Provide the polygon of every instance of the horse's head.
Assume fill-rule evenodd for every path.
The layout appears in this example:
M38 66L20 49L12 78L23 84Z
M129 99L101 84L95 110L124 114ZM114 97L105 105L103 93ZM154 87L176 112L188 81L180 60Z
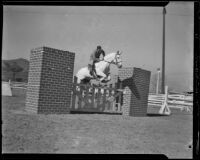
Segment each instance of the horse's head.
M120 68L122 67L122 63L121 56L122 52L118 51L114 53L111 53L107 55L104 57L104 61L108 62L108 63L117 65L119 69Z
M118 51L117 51L115 55L115 57L113 61L113 63L117 65L118 68L122 68L122 63L121 56L122 52Z

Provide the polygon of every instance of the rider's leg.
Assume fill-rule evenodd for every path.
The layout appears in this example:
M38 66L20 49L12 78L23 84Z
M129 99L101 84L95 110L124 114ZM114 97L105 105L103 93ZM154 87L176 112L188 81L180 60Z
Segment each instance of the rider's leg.
M96 61L93 61L92 70L96 77L97 77L97 74L95 66Z
M94 62L92 61L89 65L88 63L89 74L92 76L93 76L94 68Z

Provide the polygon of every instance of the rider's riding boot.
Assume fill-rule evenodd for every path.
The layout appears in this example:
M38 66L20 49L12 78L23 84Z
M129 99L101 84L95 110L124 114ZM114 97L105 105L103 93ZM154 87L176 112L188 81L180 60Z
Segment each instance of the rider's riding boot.
M88 65L88 67L90 70L90 75L95 76L94 73L94 69L93 65Z
M92 67L92 74L90 74L94 76L94 78L97 78L97 76L95 68L95 64L93 64Z
M93 75L97 80L98 76L97 78L97 74L94 68L93 73Z
M90 75L93 75L93 71L91 69L90 71Z
M90 74L95 78L93 79L99 80L98 76L96 72L95 66L95 62L91 67Z

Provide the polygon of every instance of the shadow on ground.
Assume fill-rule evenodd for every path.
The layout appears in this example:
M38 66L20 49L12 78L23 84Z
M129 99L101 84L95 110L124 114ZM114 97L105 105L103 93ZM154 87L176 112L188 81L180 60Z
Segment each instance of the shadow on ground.
M167 116L169 115L159 114L153 113L149 113L148 112L147 117L158 117Z

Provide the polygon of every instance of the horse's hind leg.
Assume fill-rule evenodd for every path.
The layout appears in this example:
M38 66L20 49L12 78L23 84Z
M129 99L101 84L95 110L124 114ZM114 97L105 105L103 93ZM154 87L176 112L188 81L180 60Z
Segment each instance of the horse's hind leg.
M80 84L81 80L78 76L77 79L76 83L79 84ZM80 91L80 86L76 86L76 90L79 91Z

